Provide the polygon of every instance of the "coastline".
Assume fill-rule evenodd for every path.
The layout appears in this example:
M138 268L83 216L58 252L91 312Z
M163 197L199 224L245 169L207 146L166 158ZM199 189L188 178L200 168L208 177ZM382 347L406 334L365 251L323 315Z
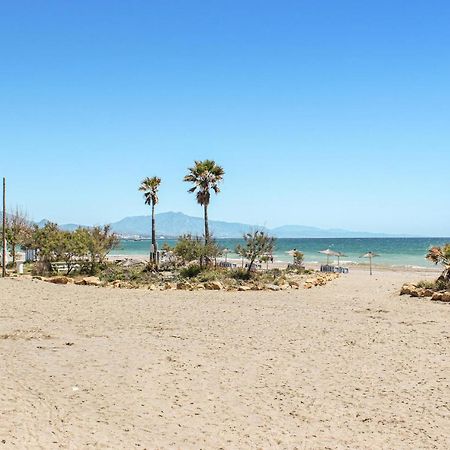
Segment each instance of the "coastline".
M427 267L404 265L389 265L377 264L373 263L374 270L394 272L403 272L410 273L412 272L421 273L439 274L443 271L436 267ZM149 257L145 255L129 254L111 254L106 258L111 262L115 261L132 260L142 262L149 262ZM358 263L346 264L346 261L341 262L341 266L348 267L350 271L354 270L359 271L369 270L369 263ZM282 269L286 269L289 263L285 261L274 261L274 263L269 263L269 270L277 268ZM325 263L316 262L312 263L305 261L305 269L316 270L320 270L320 266ZM235 267L242 267L242 260L235 258L227 258L227 261L237 265ZM216 262L225 262L225 258L218 258ZM262 271L266 268L265 264L262 264Z
M345 254L341 259L341 264L349 267L364 266L368 261L360 257L370 251L379 254L372 262L376 266L391 268L402 267L424 269L434 269L434 265L426 260L426 255L430 247L442 245L446 242L450 242L450 238L438 238L427 237L423 238L282 238L276 239L275 246L272 254L276 262L282 266L292 262L291 252L294 248L304 253L304 260L307 265L319 266L328 260L320 252L327 249ZM117 248L112 251L117 255L126 255L132 258L145 258L149 251L150 241L122 241ZM219 247L229 249L228 259L239 260L239 256L232 252L236 245L244 243L241 239L231 239L221 238L216 240ZM177 239L160 239L157 246L161 249L165 243L172 247L176 244Z

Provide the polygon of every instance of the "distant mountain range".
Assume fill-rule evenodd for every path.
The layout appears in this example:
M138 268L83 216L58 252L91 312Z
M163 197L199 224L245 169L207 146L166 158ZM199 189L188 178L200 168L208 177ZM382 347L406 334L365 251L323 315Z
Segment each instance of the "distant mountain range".
M323 229L315 227L298 225L287 225L271 229L262 226L211 220L210 225L211 231L216 238L240 238L244 233L258 229L263 230L278 238L341 238L396 237L395 235L376 233L351 231L342 229ZM167 238L181 236L179 235L190 233L194 235L202 235L204 231L204 223L203 218L189 216L179 212L168 212L156 214L158 237L163 236ZM111 224L113 230L120 235L124 237L150 237L151 221L149 216L135 216L133 217L127 217L117 222ZM73 230L81 225L73 224L66 224L61 226L64 230ZM44 225L47 220L42 220L38 225Z

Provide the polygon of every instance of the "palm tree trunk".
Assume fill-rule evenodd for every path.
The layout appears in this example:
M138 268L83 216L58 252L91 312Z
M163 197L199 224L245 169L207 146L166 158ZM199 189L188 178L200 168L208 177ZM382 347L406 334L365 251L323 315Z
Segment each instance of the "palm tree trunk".
M204 207L204 219L205 225L204 223L205 233L205 245L207 245L209 241L209 232L208 213L208 206L205 202Z
M446 282L450 282L450 267L446 267L444 271L442 273L438 279L438 280Z
M152 201L152 241L153 257L153 261L156 268L157 266L157 249L156 230L155 209L155 205Z

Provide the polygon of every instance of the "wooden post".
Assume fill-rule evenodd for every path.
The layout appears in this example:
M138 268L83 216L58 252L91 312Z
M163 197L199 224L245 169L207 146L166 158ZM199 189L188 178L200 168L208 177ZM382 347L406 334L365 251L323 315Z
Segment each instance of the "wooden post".
M6 275L6 179L7 178L3 177L3 218L2 239L2 276L5 277Z

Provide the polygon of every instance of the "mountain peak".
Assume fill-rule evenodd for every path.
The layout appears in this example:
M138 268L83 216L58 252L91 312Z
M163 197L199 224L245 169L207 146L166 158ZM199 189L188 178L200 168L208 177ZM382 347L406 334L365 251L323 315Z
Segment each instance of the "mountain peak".
M358 232L341 229L324 229L312 226L296 225L286 225L270 229L262 226L233 222L210 220L210 230L215 238L241 238L244 233L251 232L257 229L265 231L278 238L357 238L380 237L393 237L395 236L380 233ZM170 237L175 238L183 234L204 235L204 218L187 215L181 212L163 212L156 214L157 232L158 236ZM151 220L149 215L145 216L129 216L111 224L113 231L122 236L130 236L151 237ZM81 225L75 224L64 224L60 228L71 231ZM45 219L39 222L38 226L43 226L49 221Z
M385 237L388 235L364 232L357 232L340 229L322 229L317 227L297 225L287 225L271 229L261 226L232 222L210 220L210 227L212 234L217 238L240 238L244 233L253 231L259 229L268 232L276 237L283 238L321 238L328 237L332 238L345 237ZM183 234L203 235L204 231L204 218L189 216L181 212L164 212L156 215L157 229L157 234L167 237L177 237ZM122 235L147 237L151 235L151 227L150 216L134 216L127 217L115 223L111 224L114 231Z

